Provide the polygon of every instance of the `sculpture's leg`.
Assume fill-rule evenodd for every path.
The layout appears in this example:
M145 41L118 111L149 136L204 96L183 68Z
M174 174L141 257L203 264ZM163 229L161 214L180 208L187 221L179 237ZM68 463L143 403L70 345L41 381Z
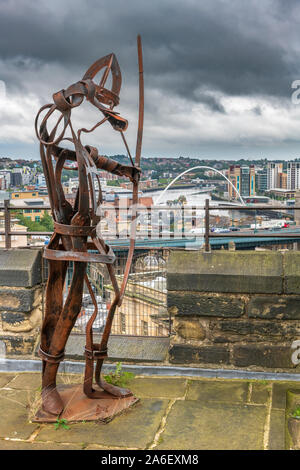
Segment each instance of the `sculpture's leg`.
M48 277L45 296L45 315L42 326L41 333L41 349L47 353L49 350L53 333L62 310L63 300L63 290L68 263L65 261L60 261L48 260ZM43 361L43 370L45 366L45 361Z
M114 290L115 294L115 297L110 307L107 318L101 344L93 344L93 338L92 325L97 313L97 305L88 278L86 280L95 308L94 313L87 326L86 333L86 346L85 350L86 362L84 382L84 393L90 398L103 398L102 393L93 388L94 363L94 359L97 359L95 374L95 380L99 387L116 397L124 397L132 395L130 390L109 384L102 380L100 374L104 358L107 357L107 345L112 325L114 314L120 298L118 285L115 276L113 267L109 264L107 266Z
M107 265L108 270L111 281L114 288L115 293L115 297L113 301L109 310L100 346L100 350L106 350L112 326L115 311L118 305L120 298L119 291L115 274L114 269L112 265ZM132 394L130 390L125 388L120 387L109 384L101 378L101 371L103 363L103 357L97 360L95 372L95 380L98 385L104 390L110 393L115 396L119 397L123 397L128 396Z
M45 315L42 326L41 335L41 342L39 354L43 358L42 375L42 398L43 402L46 400L51 401L52 388L46 388L44 381L44 374L46 367L46 355L48 354L52 338L57 322L62 311L63 301L63 292L66 273L68 263L65 261L60 261L48 260L48 278L45 297ZM47 400L47 395L49 396Z
M74 270L71 284L68 295L60 316L57 321L48 352L49 358L44 369L43 380L43 386L44 394L42 394L43 406L44 410L53 414L58 415L62 412L63 408L62 401L56 388L56 377L60 360L62 360L65 347L67 340L79 314L81 309L84 277L86 268L86 262L74 262Z

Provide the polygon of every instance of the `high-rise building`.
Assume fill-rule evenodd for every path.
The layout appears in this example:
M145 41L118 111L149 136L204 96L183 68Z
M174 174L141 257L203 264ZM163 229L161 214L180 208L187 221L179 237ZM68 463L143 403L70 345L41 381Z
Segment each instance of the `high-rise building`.
M11 182L11 175L10 171L4 170L0 170L0 176L2 179L1 189L9 189Z
M270 189L279 188L279 182L280 176L283 172L283 164L281 163L277 163L269 162L267 165L267 189Z
M257 182L257 188L259 192L263 192L267 191L268 188L267 183L267 169L263 169L258 172L256 176Z
M287 189L293 190L298 189L300 189L300 162L288 162L287 165Z
M14 169L13 169L11 173L11 178L10 182L11 186L15 187L22 186L22 173L20 170Z
M281 172L283 173L279 173L279 182L278 180L279 184L279 188L282 189L287 189L287 173Z
M255 195L255 170L254 165L246 166L234 165L229 167L229 179L233 185L241 195L242 197L246 197ZM238 199L239 197L238 193L234 190L229 183L228 190L230 199Z

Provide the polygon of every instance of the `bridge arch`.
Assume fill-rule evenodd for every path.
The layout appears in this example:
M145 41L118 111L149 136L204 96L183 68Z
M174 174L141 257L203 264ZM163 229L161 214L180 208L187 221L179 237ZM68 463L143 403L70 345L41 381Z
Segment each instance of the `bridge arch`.
M242 198L241 194L239 192L228 178L222 173L218 170L212 167L206 166L204 166L200 165L202 166L197 166L190 168L186 170L181 173L171 181L159 196L155 204L156 205L158 204L163 196L170 187L180 178L185 174L190 172L196 169L200 169L204 168L205 169L209 169L219 174L230 184L233 189L238 195L240 200L243 205L246 205Z

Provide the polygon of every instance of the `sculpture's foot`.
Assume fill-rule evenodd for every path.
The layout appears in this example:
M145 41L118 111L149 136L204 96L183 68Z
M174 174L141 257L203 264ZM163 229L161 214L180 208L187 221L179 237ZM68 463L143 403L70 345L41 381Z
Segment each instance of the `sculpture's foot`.
M128 397L118 398L108 394L107 392L97 390L96 392L101 394L98 399L95 397L88 397L84 392L81 385L77 384L71 385L61 385L56 386L64 404L64 409L58 418L71 422L95 421L105 423L111 421L114 417L128 409L140 400L133 395ZM32 421L37 422L53 423L57 422L57 415L49 413L40 408L36 414Z
M131 391L128 389L116 386L113 385L108 383L102 379L100 377L98 384L102 389L111 394L114 396L121 397L126 397L131 396L133 395Z
M53 414L57 416L60 415L64 408L64 406L61 398L56 388L55 384L42 388L42 406L43 410L49 413Z

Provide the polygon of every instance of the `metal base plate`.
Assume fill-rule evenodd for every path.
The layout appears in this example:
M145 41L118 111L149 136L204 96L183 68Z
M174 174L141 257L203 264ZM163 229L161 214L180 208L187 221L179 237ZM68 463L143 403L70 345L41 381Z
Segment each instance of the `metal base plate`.
M96 421L100 421L105 423L110 421L117 415L123 412L138 402L138 398L132 395L127 397L122 398L114 397L106 392L102 392L104 398L92 399L88 398L84 393L82 384L75 385L58 385L57 388L64 404L64 409L58 419L65 419L69 422ZM58 417L45 411L41 407L32 420L34 422L42 422L47 423L56 422ZM95 389L100 390L96 385Z

